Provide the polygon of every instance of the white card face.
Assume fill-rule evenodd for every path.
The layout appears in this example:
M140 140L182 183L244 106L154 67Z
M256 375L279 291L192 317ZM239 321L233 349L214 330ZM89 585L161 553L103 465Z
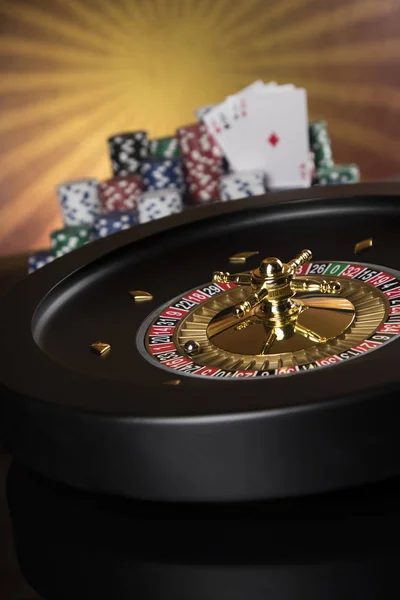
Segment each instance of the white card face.
M264 84L261 80L257 80L237 93L226 98L226 109L228 121L232 124L241 119L247 116L247 98L254 93L265 93L279 87L276 82L271 82Z
M249 93L250 92L263 90L266 85L270 85L270 84L266 84L261 80L256 80L256 81L250 84L238 92L232 95L226 96L226 100L237 97L241 95ZM278 85L274 82L271 82L271 86L272 85Z
M295 88L294 84L287 84L279 86L276 82L272 81L264 84L261 80L258 80L233 95L228 96L225 101L213 107L209 110L203 113L202 119L209 128L214 138L218 140L220 146L226 153L226 144L224 143L227 132L236 128L236 123L240 121L248 116L248 98L255 93L263 94L280 92Z
M241 106L241 98L246 96L247 94L263 90L265 86L262 80L257 80L233 95L227 96L223 102L211 108L210 110L203 112L202 117L204 122L208 122L213 134L222 134L232 126L234 121L238 119L241 116L245 116L245 110ZM206 114L208 114L208 119L205 119ZM270 85L276 85L274 82Z
M213 134L224 152L233 169L238 171L245 170L260 169L266 172L270 188L288 187L305 187L310 185L309 169L307 168L309 147L308 136L307 98L305 90L291 87L289 83L289 87L283 86L281 90L272 88L270 93L246 93L241 99L242 114L231 125L225 113L229 113L227 100L220 108L219 115L213 115L214 111L205 116L205 120L208 127L207 117L221 118L221 124Z
M229 117L230 113L229 106L230 100L225 100L225 101L212 109L207 113L203 117L203 122L205 123L211 134L219 143L223 136L226 130L228 130L232 125L231 119Z

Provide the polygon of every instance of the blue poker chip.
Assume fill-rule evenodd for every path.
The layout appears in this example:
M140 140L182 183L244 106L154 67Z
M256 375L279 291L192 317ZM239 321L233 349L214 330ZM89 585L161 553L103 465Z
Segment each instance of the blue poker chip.
M28 265L28 274L32 273L54 260L54 257L51 250L44 250L40 251L37 251L30 254L27 261Z
M107 236L129 228L138 224L138 218L136 212L128 212L124 213L120 212L111 212L103 215L95 221L94 228L98 238L108 237Z
M141 172L146 190L151 191L169 189L182 189L184 182L182 164L180 160L176 159L164 159L162 160L154 160L144 161L141 166Z

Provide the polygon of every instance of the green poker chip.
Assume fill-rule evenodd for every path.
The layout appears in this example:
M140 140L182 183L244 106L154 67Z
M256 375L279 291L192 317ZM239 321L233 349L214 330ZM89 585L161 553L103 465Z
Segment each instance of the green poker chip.
M321 167L326 168L333 167L334 163L332 154L331 143L327 129L327 125L325 121L313 121L309 123L309 137L310 149L314 153L315 159L315 165L317 169Z
M170 137L165 137L154 139L150 141L150 151L151 157L155 159L179 158L179 149L177 139L173 136L168 136Z
M347 165L337 165L330 167L321 167L316 170L316 183L320 185L327 185L343 183L358 183L360 180L360 171L358 166L354 164Z
M54 231L50 234L52 253L55 258L62 256L76 249L81 247L94 239L93 228L82 227L76 226L78 227L72 227L61 229Z

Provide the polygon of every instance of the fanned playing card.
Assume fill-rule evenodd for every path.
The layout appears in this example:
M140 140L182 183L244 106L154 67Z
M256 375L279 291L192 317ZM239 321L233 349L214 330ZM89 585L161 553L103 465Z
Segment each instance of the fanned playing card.
M306 187L310 185L310 175L308 165L309 150L308 131L307 96L305 90L296 88L291 84L281 86L271 85L251 86L212 109L204 117L204 121L221 148L232 167L236 171L259 169L266 171L269 188Z

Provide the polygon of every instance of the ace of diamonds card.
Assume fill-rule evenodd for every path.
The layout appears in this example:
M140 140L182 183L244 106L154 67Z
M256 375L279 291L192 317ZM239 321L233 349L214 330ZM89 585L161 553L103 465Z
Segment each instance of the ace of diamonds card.
M239 117L233 120L228 110L229 103L221 106L210 112L207 124L235 171L262 170L266 172L269 188L278 188L306 187L310 185L310 176L308 166L309 145L308 132L307 96L305 90L292 87L278 87L261 90L256 89L242 96Z

